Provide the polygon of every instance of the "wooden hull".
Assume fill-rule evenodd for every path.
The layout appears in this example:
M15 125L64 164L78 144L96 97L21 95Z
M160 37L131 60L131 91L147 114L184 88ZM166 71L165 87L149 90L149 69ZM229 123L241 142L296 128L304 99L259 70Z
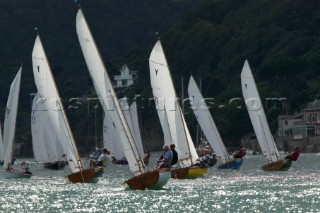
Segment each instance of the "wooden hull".
M31 178L32 174L27 174L23 172L19 171L4 171L3 174L4 172L4 176L6 179L10 179L25 178Z
M236 159L226 162L219 166L218 165L218 169L239 169L243 163L243 159L241 158L236 158Z
M206 174L208 169L207 167L192 166L190 167L183 168L179 168L172 170L171 171L171 178L179 179L194 178L200 177Z
M284 159L286 160L281 160L271 163L265 165L261 168L265 171L285 171L289 170L290 166L291 168L292 162L293 161L289 160Z
M94 178L96 178L96 173L95 168L88 168L90 169L83 170L79 172L73 173L67 176L66 176L70 182L75 183L86 183L95 182Z
M58 162L46 163L44 164L44 168L48 169L57 170L64 169L64 168L66 164L64 162L60 162L56 161Z
M166 185L170 178L170 172L168 171L163 171L153 170L134 177L125 181L124 183L128 184L128 185L131 189L140 190L145 190L146 188L151 189L159 189L163 188L164 185Z
M191 167L187 167L183 168L179 168L171 170L171 178L179 179L183 179L187 178L189 172L189 168Z

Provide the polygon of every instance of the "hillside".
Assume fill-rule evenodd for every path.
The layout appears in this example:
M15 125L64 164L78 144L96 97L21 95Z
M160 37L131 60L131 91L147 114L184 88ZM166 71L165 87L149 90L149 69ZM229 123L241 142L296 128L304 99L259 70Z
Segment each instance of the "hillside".
M36 34L35 28L37 28L46 51L59 91L66 108L70 108L67 112L76 140L80 149L93 149L94 125L94 111L91 104L85 101L88 96L92 96L91 90L92 84L79 44L75 28L75 18L78 7L72 0L64 1L50 1L34 0L22 1L16 0L8 1L0 0L0 36L1 42L0 47L1 51L0 64L0 113L2 123L10 85L21 63L23 63L22 80L17 126L17 141L27 142L26 151L30 150L31 145L30 122L30 115L32 99L31 93L36 92L33 78L31 62L31 54ZM165 0L161 1L149 0L128 1L118 0L105 1L101 0L82 0L81 5L109 71L117 74L121 66L126 63L125 56L129 50L138 47L143 48L148 47L153 43L156 31L162 32L167 30L183 16L195 4L197 0L187 0L179 1ZM98 107L98 134L101 135L102 127L102 110ZM70 98L85 98L78 103L74 99L70 103ZM79 108L74 109L74 105Z
M305 106L307 102L313 100L319 96L320 79L318 74L319 64L319 50L320 44L319 40L320 14L319 10L320 2L296 0L289 1L263 0L256 1L252 0L202 0L195 8L169 31L162 35L162 42L165 49L172 73L175 79L177 92L181 92L181 77L184 76L185 90L190 74L194 75L195 79L201 78L204 97L215 98L210 102L211 111L224 140L231 146L238 145L242 136L253 131L244 103L237 98L242 98L240 77L240 73L245 59L248 59L254 74L272 131L276 133L278 114L287 112L291 113L300 109ZM135 61L139 61L139 70L144 70L147 82L148 69L145 65L148 55L143 62L138 53ZM191 130L195 130L196 123L192 114L188 113L187 116ZM269 97L274 98L274 102L267 101ZM286 98L288 100L280 102L281 98ZM192 131L194 136L196 131Z
M155 32L159 32L173 76L177 92L181 95L183 79L185 97L188 80L191 74L201 83L204 97L210 98L211 111L224 141L230 146L238 146L241 137L253 131L242 97L240 86L240 73L245 59L248 59L258 86L272 131L276 131L278 114L287 112L291 113L300 109L308 102L318 97L320 87L319 66L319 52L320 2L313 0L307 1L297 0L285 1L269 0L205 0L169 1L141 0L132 2L117 0L106 1L98 0L94 1L82 0L81 4L99 48L110 73L116 73L122 64L126 63L134 70L138 70L138 80L135 86L125 91L118 91L119 98L126 94L131 99L139 95L138 101L144 141L148 148L153 149L160 145L154 144L162 141L162 134L154 106L151 100L152 94L149 80L148 59L152 47L157 39ZM90 91L92 86L78 42L75 30L75 17L77 6L73 1L49 1L31 0L22 2L17 0L8 1L0 0L1 23L0 28L1 47L0 68L0 112L4 110L10 84L22 60L25 66L23 71L17 135L30 146L30 93L35 92L31 66L31 52L36 33L33 28L38 28L57 82L60 93L67 107L77 105L68 109L68 116L78 143L83 150L91 149L94 129L94 111L85 99L93 95ZM196 122L192 112L185 106L187 123L194 139L196 135ZM268 98L278 99L286 98L287 102L266 102ZM81 104L68 101L74 97L82 97ZM102 110L98 108L99 122L101 124Z

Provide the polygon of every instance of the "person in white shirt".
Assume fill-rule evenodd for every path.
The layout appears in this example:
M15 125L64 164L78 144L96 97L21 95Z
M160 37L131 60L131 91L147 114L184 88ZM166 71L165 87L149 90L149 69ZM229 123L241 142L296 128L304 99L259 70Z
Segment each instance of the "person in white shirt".
M110 152L106 149L104 148L102 152L102 153L98 159L99 160L90 160L90 164L91 168L93 165L93 167L100 166L104 166L104 167L106 166L108 161L110 161L110 154L109 156Z

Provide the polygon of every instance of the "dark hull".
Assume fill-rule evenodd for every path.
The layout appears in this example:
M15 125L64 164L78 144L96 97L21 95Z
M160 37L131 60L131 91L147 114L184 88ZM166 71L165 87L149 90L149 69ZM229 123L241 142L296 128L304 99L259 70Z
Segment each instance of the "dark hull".
M54 170L59 170L64 169L64 168L66 164L63 162L54 162L50 163L46 163L44 164L44 168Z
M128 161L126 160L115 160L111 162L114 164L121 165L128 165Z
M79 172L73 173L67 176L66 176L70 182L75 183L86 183L95 182L96 174L95 168L88 168L90 169L83 170Z
M126 160L115 160L111 162L114 164L121 165L128 165L128 161ZM148 160L144 160L145 165L148 165L149 161Z

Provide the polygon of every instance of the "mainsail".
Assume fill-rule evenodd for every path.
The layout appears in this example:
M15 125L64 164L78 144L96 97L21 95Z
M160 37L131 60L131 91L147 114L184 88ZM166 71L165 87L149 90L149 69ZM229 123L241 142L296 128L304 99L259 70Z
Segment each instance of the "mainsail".
M36 86L39 94L42 98L45 107L48 111L48 116L53 128L53 130L57 135L62 147L65 154L67 155L69 163L68 164L70 168L73 173L78 172L83 169L79 154L63 107L50 67L41 41L39 35L36 38L32 54L32 60L34 77Z
M18 102L20 89L20 85L22 68L21 66L14 80L11 85L7 103L6 108L5 118L4 125L4 133L3 138L5 154L4 155L4 163L3 165L4 169L7 169L9 164L12 164L13 147L15 134L16 125L16 121L18 106Z
M158 114L164 133L165 143L174 143L179 154L179 160L181 167L186 167L190 166L198 160L198 156L189 132L183 115L179 104L177 98L176 92L174 88L169 68L160 40L158 40L153 49L149 58L149 63L151 83L153 93L157 109Z
M269 163L274 162L280 160L280 156L274 141L273 137L269 128L263 107L261 101L251 70L248 61L246 60L243 67L241 74L242 91L245 103L252 123L255 133L263 154L267 159Z
M224 163L231 160L231 157L230 157L217 129L217 128L205 101L193 77L191 75L188 88L188 92L191 105L191 106L199 124L200 124L201 128L205 135L209 143L213 149L217 157L220 158L223 163Z
M124 153L128 161L130 169L134 175L139 175L146 172L146 169L143 160L138 151L133 135L130 130L121 109L119 102L117 98L106 69L103 62L88 25L81 9L79 9L77 14L76 21L76 28L78 37L83 54L91 77L98 97L103 108L105 113L109 113L112 120L119 133Z
M5 152L4 147L3 140L2 129L1 122L0 124L0 162L3 161Z

